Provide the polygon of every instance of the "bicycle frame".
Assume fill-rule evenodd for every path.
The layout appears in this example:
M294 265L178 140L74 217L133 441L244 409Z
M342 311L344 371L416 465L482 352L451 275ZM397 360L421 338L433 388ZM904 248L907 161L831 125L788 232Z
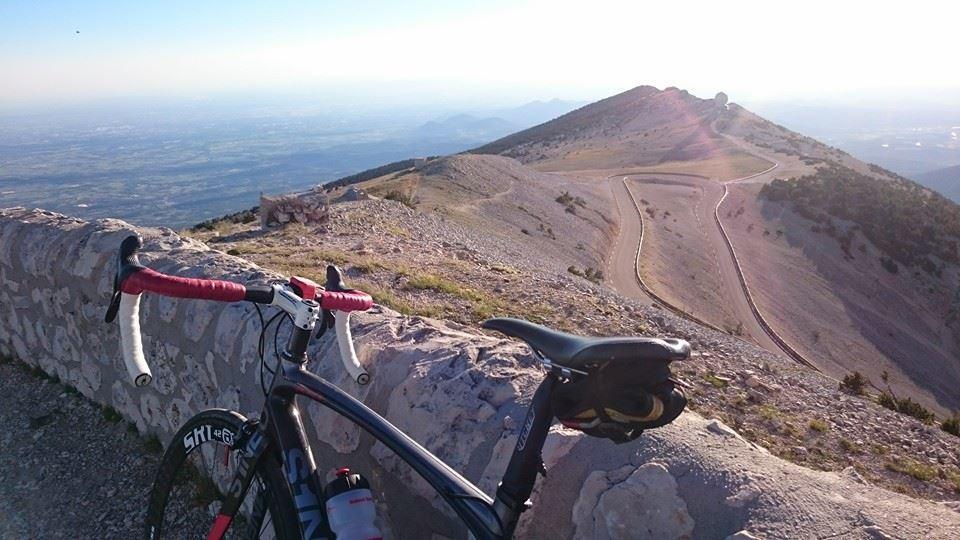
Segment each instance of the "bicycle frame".
M407 463L447 501L477 540L510 539L520 515L526 509L538 472L543 472L541 451L553 418L549 397L559 377L570 378L570 370L556 367L533 351L547 369L548 374L535 393L494 500L377 413L331 383L305 370L307 348L322 313L321 329L336 326L339 349L345 369L361 385L370 379L356 357L349 330L349 312L368 309L374 304L369 294L344 288L339 268L327 266L327 284L323 287L306 278L293 276L288 284L250 287L229 281L186 278L166 275L142 266L136 256L143 243L138 234L126 237L119 249L113 295L104 320L109 323L119 316L123 360L135 386L149 385L152 376L143 351L139 322L140 295L147 291L170 297L236 302L242 300L277 307L288 315L294 324L266 399L261 419L246 423L232 446L241 452L240 463L207 539L219 539L229 527L254 478L260 458L267 451L278 453L288 489L277 495L283 508L296 508L303 538L312 539L330 535L317 468L302 422L295 398L301 396L323 404L368 432Z
M494 500L383 417L333 384L305 369L306 358L304 354L310 331L294 327L280 370L269 391L261 423L267 431L267 440L278 445L290 493L280 494L297 512L304 539L324 538L329 532L323 504L323 487L295 400L298 395L320 403L364 429L406 462L443 497L478 540L497 540L510 538L522 511L529 507L528 499L542 465L541 450L553 419L549 396L558 376L550 372L539 386L529 407L513 453ZM243 466L237 474L244 487L237 493L244 494L253 476ZM237 507L229 501L224 503L224 509Z

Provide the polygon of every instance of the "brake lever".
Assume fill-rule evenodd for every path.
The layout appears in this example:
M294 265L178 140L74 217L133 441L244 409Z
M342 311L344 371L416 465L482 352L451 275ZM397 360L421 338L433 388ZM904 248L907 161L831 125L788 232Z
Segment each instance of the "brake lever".
M114 321L120 307L121 299L121 286L123 281L132 274L143 269L136 254L143 245L143 241L141 236L137 234L126 237L122 242L117 255L117 268L114 276L112 297L104 319L106 323L110 323Z
M329 329L334 327L335 323L335 317L332 311L323 308L320 319L317 325L318 329L315 336L315 340L321 338Z
M326 269L326 281L324 284L324 290L334 292L340 292L346 290L343 281L342 273L339 268L334 265L328 265ZM318 339L324 335L329 329L334 327L335 323L335 317L331 310L323 309L321 319L318 325L318 329L315 337Z

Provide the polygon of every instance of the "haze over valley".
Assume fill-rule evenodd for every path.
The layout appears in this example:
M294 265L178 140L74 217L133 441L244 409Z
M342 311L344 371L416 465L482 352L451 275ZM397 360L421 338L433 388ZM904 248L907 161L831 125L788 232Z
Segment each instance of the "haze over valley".
M579 102L554 100L529 102L518 106L452 109L436 106L336 110L314 101L262 100L204 99L191 101L131 99L37 111L0 114L0 206L37 206L86 218L118 217L139 224L181 227L257 204L258 195L297 191L388 162L410 157L455 153L558 116L578 106Z
M956 201L960 201L960 176L956 172L960 162L960 89L952 89L935 96L919 95L898 100L890 99L864 103L825 100L818 103L794 102L767 102L747 103L748 107L775 122L837 147L864 161L874 163L938 191Z

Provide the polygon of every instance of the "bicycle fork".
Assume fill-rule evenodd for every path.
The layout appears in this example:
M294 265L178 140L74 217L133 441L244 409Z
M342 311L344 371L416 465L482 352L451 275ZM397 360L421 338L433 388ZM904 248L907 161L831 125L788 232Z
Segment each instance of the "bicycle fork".
M259 420L248 420L243 426L233 446L239 450L241 456L238 461L238 469L228 488L228 492L217 516L207 536L208 540L220 540L231 524L251 484L259 462L267 446L265 438L259 426ZM265 506L260 509L259 505L266 505L266 499L262 497L256 497L254 512L266 511Z

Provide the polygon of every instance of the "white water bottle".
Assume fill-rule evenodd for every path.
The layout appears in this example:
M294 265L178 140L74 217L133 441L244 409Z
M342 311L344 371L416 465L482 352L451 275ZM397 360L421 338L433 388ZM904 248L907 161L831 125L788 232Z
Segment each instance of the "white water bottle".
M359 474L350 472L349 468L342 468L337 471L337 478L328 484L324 491L326 502L326 511L331 530L335 533L337 540L382 540L382 535L375 525L376 513L376 507L368 481Z

